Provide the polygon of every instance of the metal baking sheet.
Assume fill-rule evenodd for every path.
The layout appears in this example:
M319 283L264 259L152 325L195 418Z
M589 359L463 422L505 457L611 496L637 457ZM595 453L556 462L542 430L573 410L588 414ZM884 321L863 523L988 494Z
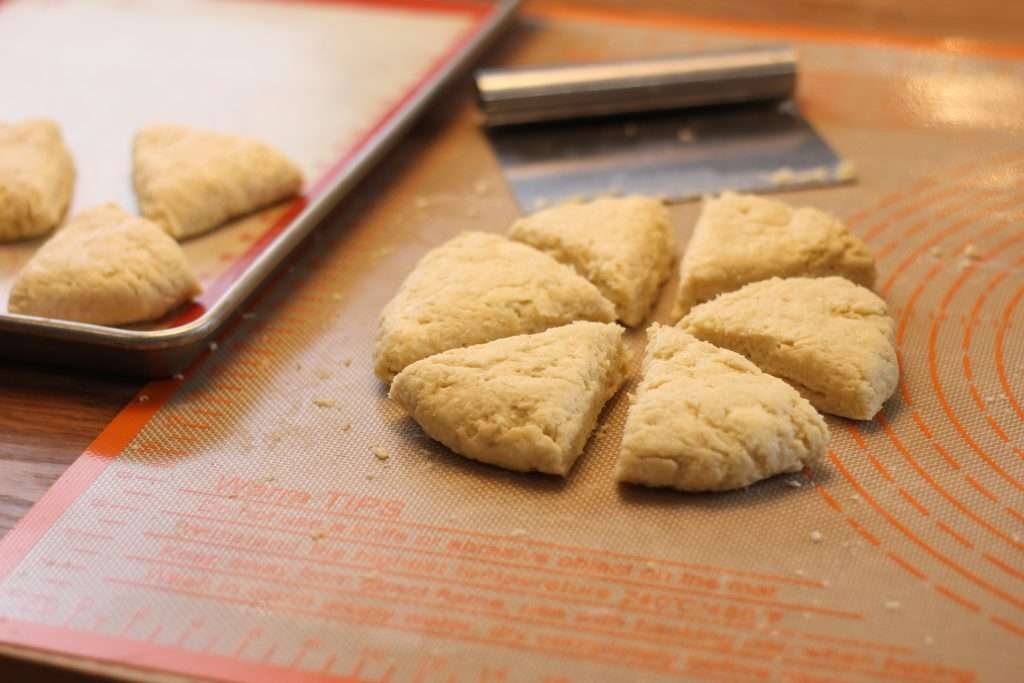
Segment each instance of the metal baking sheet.
M148 0L101 0L79 3L20 1L0 2L0 78L5 92L0 101L0 121L45 116L60 122L77 166L77 181L70 213L109 200L135 211L130 184L130 142L136 128L155 121L181 123L254 137L275 145L295 159L307 174L306 194L298 200L253 214L182 244L206 291L194 303L150 324L117 328L17 315L6 312L7 294L15 274L44 240L0 246L0 356L155 377L177 373L199 354L268 276L404 132L442 86L467 67L512 16L517 2L465 2L458 0L337 0L310 2L236 0L169 4Z

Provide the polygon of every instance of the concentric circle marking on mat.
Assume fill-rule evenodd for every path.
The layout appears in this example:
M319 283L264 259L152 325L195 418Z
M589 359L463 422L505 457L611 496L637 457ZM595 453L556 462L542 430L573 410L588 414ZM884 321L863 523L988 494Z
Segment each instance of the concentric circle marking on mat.
M956 415L947 398L940 379L938 370L937 345L939 332L947 307L956 291L970 276L959 278L947 292L940 304L939 313L932 321L928 337L928 364L931 383L941 407L959 435L978 456L998 475L1018 490L1024 491L1024 484L1015 478L969 434L963 423ZM1018 234L1005 240L980 259L985 260L992 255L1011 245L1024 240L1024 234ZM976 272L973 268L970 273Z
M1000 383L1011 406L1019 419L1024 420L1024 412L1008 380L1003 355L1004 343L1006 332L1010 326L1010 320L1014 311L1024 297L1024 286L1020 286L1005 308L996 332L995 343L995 362ZM1016 455L1024 457L1024 452L1019 448L1015 448Z
M988 206L979 206L976 210L957 220L925 241L909 253L895 268L879 289L881 293L886 294L901 275L929 249L935 246L945 238L957 233L967 227L971 227L975 221L995 211L1002 211L1018 205L1024 198L1016 195L997 204ZM977 239L985 234L972 236L972 240ZM954 252L957 253L963 250L963 246Z
M878 501L853 475L834 451L830 451L829 456L834 466L872 508L887 521L889 525L900 531L902 535L933 558L980 588L1003 601L1020 609L1024 610L1024 600L1011 595L988 581L967 569L945 556L910 529L883 506Z
M992 206L977 209L917 247L914 253L904 260L905 265L887 283L889 289L896 280L924 250L943 239L973 224L976 220L993 211L1011 207L1016 203L1015 198ZM948 501L980 525L1002 536L1003 540L1013 543L1014 539L1005 534L965 506L941 486L921 465L909 450L904 447L901 453L915 471L933 486ZM1024 608L1024 603L967 569L962 567L929 546L925 551L984 590L1017 607ZM889 523L901 531L905 537L919 545L925 541L913 538L913 532L894 517L859 483L836 455L830 452L833 462L844 476ZM933 195L949 197L949 193L941 190L937 193L932 192L899 212L898 220L892 216L873 227L866 235L876 237L933 201ZM878 461L870 462L874 454L868 453L869 461L887 482L897 487L900 496L923 517L929 516L927 508L894 481L891 472ZM941 266L930 269L915 289L908 307L904 310L901 341L906 328L906 319L927 284L941 271ZM976 604L944 585L936 584L935 589L938 593L972 611L979 609ZM936 527L944 534L966 548L973 549L975 545L942 519L936 521ZM900 556L887 551L887 557L920 580L927 576L924 571L908 563ZM914 409L912 416L919 430L931 444L940 446L921 414ZM902 238L912 238L923 231L932 220L925 219L915 222L901 233ZM816 484L824 502L841 514L842 508L831 494L820 484ZM902 444L882 414L879 418L889 438L899 451ZM886 197L877 206L894 206L912 195L893 194ZM951 471L959 471L960 465L945 449L937 448ZM947 208L943 217L952 215L977 201L976 196L964 202L957 203L953 209ZM859 530L864 529L864 534L875 546L880 542L856 520L850 516L851 526ZM985 235L991 235L1005 227L1008 221L1004 220L986 230ZM919 192L929 190L937 186L938 182L918 183ZM870 211L851 216L851 222L859 222L871 215ZM850 430L858 435L854 438L868 451L867 445L855 427ZM992 558L988 563L996 566L1003 561L986 552ZM999 192L985 192L986 199L997 196ZM972 274L967 272L957 280L964 281ZM942 321L945 316L941 313L933 323ZM957 194L968 191L969 187L957 189ZM991 614L992 621L1003 618ZM992 167L991 162L977 165ZM901 238L897 237L889 242L894 244ZM1013 628L1018 628L1009 622L1002 620ZM965 368L969 366L969 361L965 361Z
M978 161L969 162L925 177L911 185L906 191L894 192L882 197L870 208L858 211L846 217L846 221L851 226L856 226L872 215L892 207L903 201L911 199L949 179L961 183L964 177L979 171L989 171L995 167L1024 160L1024 155L1019 149ZM899 210L885 217L864 232L863 239L871 241L894 224L934 201L934 196L928 196L920 199L912 205ZM948 188L936 194L941 195L950 192Z

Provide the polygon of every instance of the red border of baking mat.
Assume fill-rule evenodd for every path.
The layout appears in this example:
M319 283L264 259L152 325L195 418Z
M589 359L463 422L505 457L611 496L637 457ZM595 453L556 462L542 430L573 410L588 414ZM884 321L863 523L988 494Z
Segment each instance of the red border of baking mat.
M184 658L180 650L0 617L0 642L118 663L130 662L133 668L169 669L185 674L252 680L258 675L278 681L353 680L338 676L325 676L268 665L256 665L221 656L190 653ZM174 393L180 383L177 379L149 382L139 391L150 399L144 403L134 399L124 408L18 523L0 542L0 577L5 577L22 559L47 530L121 452ZM295 200L278 220L226 271L206 290L205 297L217 298L266 247L270 242L282 232L310 201L322 195L344 169L395 116L410 101L478 34L494 9L494 5L447 0L274 0L279 2L353 5L465 14L474 22L428 67L419 80L320 177L313 182L307 194ZM174 324L182 324L203 314L201 302L182 313Z

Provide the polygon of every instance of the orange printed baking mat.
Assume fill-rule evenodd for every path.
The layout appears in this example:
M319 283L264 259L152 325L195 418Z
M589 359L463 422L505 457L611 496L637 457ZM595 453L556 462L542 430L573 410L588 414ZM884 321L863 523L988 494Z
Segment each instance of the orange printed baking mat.
M377 313L421 254L464 229L502 231L517 212L467 98L455 97L424 131L429 143L405 147L319 233L276 284L184 379L149 384L0 545L0 635L8 651L84 666L238 680L440 681L1013 681L1019 678L1024 630L1024 347L1019 330L1024 321L1024 52L974 43L920 41L659 15L593 13L551 6L533 13L493 59L510 65L615 58L787 39L801 48L800 108L841 154L857 163L860 180L851 186L783 195L786 200L832 210L868 241L879 259L879 286L898 322L901 388L874 422L828 421L834 437L825 463L730 494L690 495L617 486L611 477L631 383L609 405L583 456L565 480L506 472L458 458L431 441L390 401L370 370ZM671 209L681 239L689 235L699 208L691 203ZM667 322L675 283L668 284L653 318ZM627 340L638 357L644 336L637 330Z

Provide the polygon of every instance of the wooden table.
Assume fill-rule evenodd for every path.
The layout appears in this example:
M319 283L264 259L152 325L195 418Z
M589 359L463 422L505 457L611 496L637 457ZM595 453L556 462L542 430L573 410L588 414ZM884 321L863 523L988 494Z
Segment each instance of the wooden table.
M28 367L0 361L0 533L6 533L82 451L141 386L141 380L95 375L42 367ZM629 6L631 10L670 13L683 6L688 14L711 18L731 18L757 22L801 23L827 29L831 28L902 35L914 40L952 38L1010 44L1021 42L1020 26L1024 26L1024 3L1006 3L995 0L896 0L776 0L755 4L738 0L654 0L627 2L620 0L557 2L560 9L577 12ZM405 144L407 149L424 147L438 132L439 122L426 122L415 129ZM379 173L367 180L367 187L386 194L393 167L386 173ZM403 174L415 173L417 161L400 169ZM526 11L552 3L527 2Z

